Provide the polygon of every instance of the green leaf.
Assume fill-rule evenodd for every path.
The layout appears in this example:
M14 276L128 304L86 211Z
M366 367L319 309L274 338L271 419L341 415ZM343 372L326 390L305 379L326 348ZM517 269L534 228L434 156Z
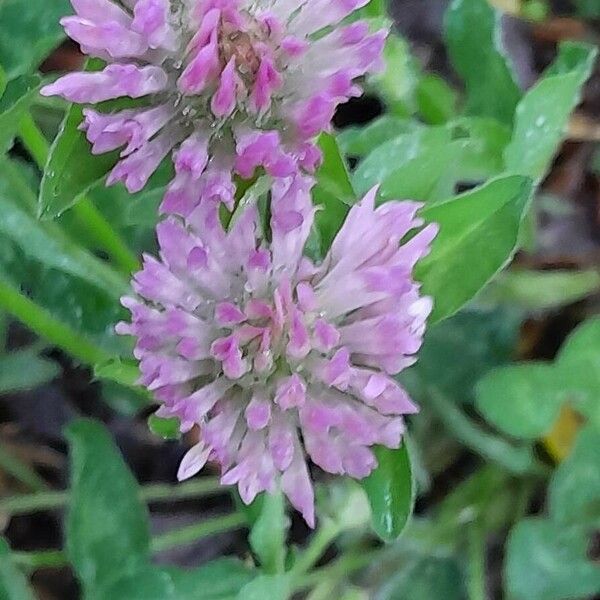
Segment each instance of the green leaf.
M361 12L367 17L373 18L387 15L387 10L388 0L371 0L368 4L361 9Z
M60 366L53 361L40 357L38 348L27 348L27 349L15 351L0 357L0 394L4 394L36 388L54 379L60 372Z
M600 318L597 317L586 321L573 332L562 347L557 361L559 376L563 384L563 388L568 391L572 406L600 427Z
M82 119L82 108L77 105L72 105L65 117L60 130L51 147L49 157L40 188L38 211L40 217L44 219L52 219L59 216L78 201L94 184L98 182L108 173L118 160L118 151L95 156L91 154L90 145L83 132L78 129Z
M516 106L521 96L511 65L502 41L501 13L490 6L487 0L453 0L445 19L445 33L448 51L453 65L465 82L467 93L467 113L495 118L507 124L511 125Z
M353 155L358 157L362 157L370 153L384 143L394 139L404 134L411 133L422 126L418 122L392 115L385 114L364 126L355 126L347 128L340 132L337 138L339 145L345 154Z
M417 110L416 95L416 87L420 78L419 66L411 54L408 42L396 34L390 34L387 40L384 51L385 69L382 73L372 76L370 80L377 90L383 97L391 113L395 115L405 117L413 115Z
M67 0L3 0L0 4L0 62L10 79L36 69L40 62L47 56L49 52L59 44L64 37L64 32L58 21L61 17L72 13L72 8Z
M3 94L0 94L0 155L5 154L11 147L19 127L20 120L29 108L39 87L41 79L38 75L27 75L8 81Z
M0 222L0 232L19 246L26 256L42 264L47 268L52 268L77 277L106 292L109 296L116 298L127 290L126 281L105 263L71 241L61 229L51 224L45 224L38 221L27 211L19 206L15 200L7 194L0 194L0 208L2 215Z
M115 382L128 387L138 388L138 382L140 375L139 367L135 362L119 359L115 359L105 363L95 365L94 370L95 377Z
M421 213L427 222L436 223L440 226L440 231L433 243L431 253L417 265L416 278L423 282L423 292L434 298L434 307L431 322L438 321L454 313L479 292L511 259L516 249L521 222L528 209L532 192L532 182L525 177L509 176L493 180L482 186L447 201L427 207Z
M162 418L152 414L148 419L148 426L152 433L166 440L172 440L181 438L180 425L180 421L176 417L170 418Z
M513 136L511 142L505 151L506 170L532 177L537 180L543 178L562 140L571 113L579 101L583 84L589 78L597 53L597 48L581 43L564 42L560 45L557 59L547 70L541 80L527 92L517 107Z
M557 418L564 399L564 392L556 375L553 365L544 363L526 363L494 370L479 382L476 388L477 394L476 405L481 414L491 423L514 437L534 440L549 432Z
M463 582L465 577L455 560L444 558L426 557L411 563L406 567L401 569L387 582L381 587L376 596L377 600L464 600L466 593Z
M507 270L499 276L487 290L485 297L486 302L501 303L513 306L518 306L528 310L545 310L557 308L567 305L585 298L600 288L600 274L595 270L591 269L583 271L569 271L565 270L549 271L515 270Z
M597 565L587 559L587 550L589 541L587 528L583 526L568 526L539 518L527 518L518 523L509 536L506 549L506 557L504 578L507 597L516 600L561 600L592 597L600 591L600 570Z
M81 420L69 426L67 434L71 450L71 500L67 521L67 538L66 547L69 558L87 593L91 597L126 573L131 573L146 565L149 559L149 533L147 508L139 499L138 486L107 431L98 423L87 420Z
M323 162L316 175L317 184L313 190L313 199L315 203L324 209L317 212L315 219L315 225L319 234L321 247L320 251L323 256L329 248L335 236L339 230L349 210L350 206L356 202L356 195L350 180L347 167L339 148L335 137L329 134L322 134L319 139L319 146L323 154Z
M401 173L409 172L413 169L415 161L419 160L423 162L423 157L434 153L437 157L441 156L441 148L448 155L448 145L451 140L450 131L444 127L432 127L428 128L422 128L399 136L380 145L361 162L352 177L352 182L359 196L365 195L373 186L383 183L382 187L386 187L385 183L387 178L391 176L400 179L398 173L400 168L407 167ZM432 174L428 179L431 188L436 183L431 181L436 176ZM426 167L430 169L430 160Z
M282 493L278 492L274 494L264 494L260 513L249 534L249 542L254 552L260 560L263 570L268 573L283 573L287 551L286 546L286 538L289 521L285 512L285 501Z
M374 451L378 462L378 467L365 479L361 483L367 494L371 507L373 528L380 538L387 542L392 542L401 535L412 513L414 506L416 491L409 450L406 435L404 442L400 449L394 450L383 447L376 447Z
M0 538L0 598L3 600L34 600L35 597L24 576L13 563L11 559L9 546L4 539Z
M0 64L0 99L1 99L6 89L8 83L8 79L6 74L4 70Z
M595 0L575 0L575 4L577 9L578 14L583 17L592 18L600 18L600 4Z
M234 600L239 591L253 578L252 572L236 559L222 558L208 563L197 569L185 570L174 568L158 568L154 566L146 566L139 570L120 579L100 594L99 600Z
M559 466L552 478L549 488L549 500L550 514L555 521L563 524L592 522L600 528L600 471L598 467L600 463L600 428L589 424L578 435L572 452Z
M291 582L288 575L261 575L243 587L236 597L236 600L287 600L290 596Z
M439 76L434 74L427 74L422 77L417 86L416 95L419 111L420 114L426 122L435 125L445 123L455 116L457 111L458 94L454 89L450 87L446 81Z

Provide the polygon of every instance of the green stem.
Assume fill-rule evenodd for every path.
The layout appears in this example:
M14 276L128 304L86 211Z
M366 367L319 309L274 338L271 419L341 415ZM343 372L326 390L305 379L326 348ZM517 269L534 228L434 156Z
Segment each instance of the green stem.
M222 532L241 528L245 526L247 521L245 515L239 512L228 515L214 518L155 537L152 541L151 546L152 551L156 553L192 543L199 539L213 535Z
M203 538L219 533L240 528L246 524L246 517L240 513L234 513L229 515L208 519L198 524L186 527L154 537L151 543L151 550L155 553L191 543ZM31 570L43 568L60 568L69 564L68 559L65 552L60 550L47 550L35 552L16 552L12 554L16 563L22 567Z
M527 473L532 474L538 474L540 467L536 463L530 446L519 446L513 445L499 437L488 433L475 424L470 418L465 415L461 409L445 397L443 393L434 388L428 388L429 393L427 399L430 406L442 420L449 431L457 440L486 458L499 464L512 473L520 475Z
M326 521L314 535L305 551L298 557L291 572L293 578L298 579L302 578L307 572L311 570L326 550L340 533L339 525L331 521Z
M485 536L483 528L480 521L476 520L468 526L468 573L467 580L468 596L469 600L486 600L485 559L486 548L485 545Z
M31 300L5 280L0 280L0 307L19 320L38 335L54 345L61 348L74 357L84 363L93 365L109 361L112 355L89 341L82 335L56 319L46 310Z
M73 211L78 220L84 225L93 238L109 255L122 270L129 274L139 268L139 263L136 257L129 249L120 236L98 210L89 198L82 196L74 206ZM22 118L20 123L19 136L24 145L40 169L44 172L50 153L50 145L29 113Z
M17 480L24 484L34 491L41 491L47 489L47 484L33 469L16 458L10 453L0 446L0 468Z
M176 485L164 484L155 484L142 486L140 492L140 498L147 503L178 501L193 498L211 496L222 492L223 490L218 477L206 477ZM16 496L0 499L0 513L7 513L11 516L33 513L39 511L59 509L67 505L69 501L69 491L48 491L40 493Z

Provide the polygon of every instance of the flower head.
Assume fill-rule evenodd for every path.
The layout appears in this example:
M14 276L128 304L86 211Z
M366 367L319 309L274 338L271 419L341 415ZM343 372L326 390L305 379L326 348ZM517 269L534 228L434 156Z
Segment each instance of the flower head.
M275 181L272 191L271 242L262 235L256 208L248 208L227 232L220 223L216 203L203 202L184 220L172 215L158 225L160 260L147 256L133 284L137 297L122 300L132 314L132 323L119 323L117 331L137 337L135 353L140 362L141 381L162 404L158 415L179 418L183 431L198 425L201 441L185 455L178 474L182 480L196 474L210 458L221 464L223 484L237 484L243 500L249 504L260 491L272 492L278 484L311 526L314 522L313 491L305 457L329 473L365 478L377 465L370 447L377 443L394 449L400 445L404 427L402 415L415 412L416 407L392 376L414 362L432 305L430 298L419 296L419 286L410 277L415 263L426 254L437 229L433 224L425 227L404 244L400 242L410 230L423 224L415 215L420 205L412 202L391 202L374 209L374 190L352 209L324 261L317 265L302 255L313 222L314 210L310 197L311 182L302 177Z
M336 106L361 92L353 81L379 65L386 31L371 34L365 21L342 26L341 21L369 0L70 0L77 14L61 20L69 36L79 43L84 52L109 63L102 71L69 74L41 90L44 95L59 95L75 103L94 104L121 97L145 98L144 106L107 113L87 108L82 126L96 154L122 148L121 159L111 173L108 182L123 181L131 192L140 191L163 159L173 152L176 175L163 204L164 211L188 214L201 197L216 197L230 206L233 201L232 171L248 179L259 166L275 177L288 177L300 169L312 172L321 158L313 138L328 127Z

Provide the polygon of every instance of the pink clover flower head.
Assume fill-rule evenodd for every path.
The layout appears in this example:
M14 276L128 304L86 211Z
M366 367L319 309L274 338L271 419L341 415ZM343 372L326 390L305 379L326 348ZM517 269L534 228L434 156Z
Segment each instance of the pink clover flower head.
M123 97L146 99L143 107L106 113L87 107L82 126L96 154L121 149L121 159L108 178L109 185L121 180L132 193L141 190L162 160L172 153L176 174L163 204L163 211L187 215L202 196L211 195L232 206L232 171L249 178L258 166L274 177L288 177L300 169L309 173L317 167L321 156L314 142L316 136L328 128L337 105L362 92L353 80L380 67L386 30L370 33L365 21L342 26L342 21L369 0L70 0L77 14L61 19L66 32L88 55L101 58L108 64L102 71L70 73L42 89L42 95L57 95L75 103L92 104Z
M227 232L219 222L217 202L202 202L184 219L172 214L158 225L160 259L145 256L143 269L134 276L133 286L137 296L122 299L132 315L132 323L119 323L117 331L136 338L135 356L140 360L141 384L152 390L161 404L158 415L179 418L183 432L198 425L200 442L184 456L178 478L193 477L209 459L221 464L223 485L237 484L243 501L249 504L259 492L281 488L309 525L314 526L314 495L306 458L329 473L364 478L378 465L371 446L399 447L404 430L403 415L418 411L405 391L392 376L415 362L432 306L431 298L421 296L411 274L416 261L427 254L438 227L424 224L416 215L420 205L413 202L389 202L375 209L375 189L351 209L326 258L318 265L302 255L316 214L310 198L311 179L296 177L273 182L270 242L264 238L256 208L248 206ZM402 244L406 234L417 227L422 229Z

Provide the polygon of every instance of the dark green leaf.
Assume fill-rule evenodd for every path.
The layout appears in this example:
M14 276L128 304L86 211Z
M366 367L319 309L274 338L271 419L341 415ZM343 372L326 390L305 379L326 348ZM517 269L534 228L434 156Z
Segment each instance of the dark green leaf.
M421 212L427 222L439 223L440 231L433 243L431 254L417 265L416 277L423 282L423 291L434 298L434 310L431 318L434 322L451 315L472 298L511 260L517 245L521 222L530 202L532 190L531 181L524 177L510 176L493 180L480 187L447 201L426 208Z
M600 18L600 3L597 2L597 0L575 0L575 5L576 5L578 14L583 17L592 18Z
M583 523L590 521L600 527L600 449L600 427L589 425L578 434L572 453L559 466L552 478L549 489L549 498L550 514L555 521L562 523Z
M343 222L351 206L356 200L356 196L350 180L347 167L341 154L335 137L329 134L322 134L319 139L319 145L323 155L323 163L316 173L317 184L313 191L314 202L324 209L317 212L315 219L315 225L319 235L321 246L320 250L321 254L326 253Z
M197 569L185 570L174 568L167 568L161 569L154 566L147 566L120 579L103 592L97 600L234 600L239 592L253 577L252 572L236 559L222 558L211 562Z
M12 352L6 355L0 356L0 394L25 390L33 389L52 380L60 373L60 369L57 363L39 356L39 351L35 348L29 348Z
M3 214L0 223L0 232L15 242L29 258L33 259L48 268L52 268L77 277L106 292L109 296L117 297L127 290L126 282L105 263L71 241L61 229L51 224L47 226L37 220L26 210L20 207L14 199L7 194L0 194L0 208Z
M394 450L383 447L376 447L375 452L378 463L378 467L362 483L370 502L372 513L373 527L380 538L387 542L393 541L399 537L404 529L413 511L416 492L414 479L411 466L410 454L405 440L401 448Z
M40 84L40 77L36 75L28 75L19 77L8 82L3 94L0 94L0 155L6 153L11 147L19 127L20 120L29 108L36 94ZM2 9L0 4L0 14Z
M505 152L506 166L508 170L540 180L545 174L562 140L571 112L579 102L582 86L590 75L597 53L597 49L586 44L566 42L560 45L558 57L545 73L543 78L524 96L517 108L513 137Z
M118 151L96 156L92 155L89 143L83 132L78 129L82 119L82 108L77 105L72 105L65 118L58 135L53 142L40 189L38 212L42 219L54 219L76 203L78 199L107 174L116 163L118 159Z
M447 46L453 65L465 82L467 90L467 113L495 118L507 124L511 124L516 106L521 96L511 65L502 42L501 13L490 6L487 0L453 0L447 13L445 22Z
M53 48L57 46L64 37L64 32L59 23L59 18L73 12L68 0L3 0L0 4L0 64L4 67L10 79L34 70Z
M265 494L263 500L260 514L253 526L249 535L249 542L254 552L260 560L263 570L268 573L280 573L284 571L286 555L286 537L289 521L285 512L285 501L282 492L274 494Z
M463 582L465 577L455 560L440 558L428 557L416 561L401 570L381 587L376 596L377 600L463 600L467 597Z
M9 545L0 537L0 598L3 600L34 600L34 595L31 589L30 589L24 576L13 563L11 559Z
M587 559L587 550L589 541L588 530L583 526L567 526L539 518L522 519L512 531L507 542L504 579L507 597L516 600L563 600L596 596L600 590L600 570L597 565Z
M180 421L176 417L170 418L162 418L152 414L148 419L148 425L150 430L156 435L167 440L179 439L181 437L180 426Z
M514 437L534 440L549 432L557 418L564 399L564 392L561 388L560 381L556 379L556 372L552 364L531 362L507 367L492 371L477 384L477 408L489 422Z
M71 425L68 430L71 452L71 500L67 522L67 552L84 588L91 597L126 573L131 573L145 566L149 558L149 534L147 509L139 499L138 486L107 431L97 422L82 420Z

